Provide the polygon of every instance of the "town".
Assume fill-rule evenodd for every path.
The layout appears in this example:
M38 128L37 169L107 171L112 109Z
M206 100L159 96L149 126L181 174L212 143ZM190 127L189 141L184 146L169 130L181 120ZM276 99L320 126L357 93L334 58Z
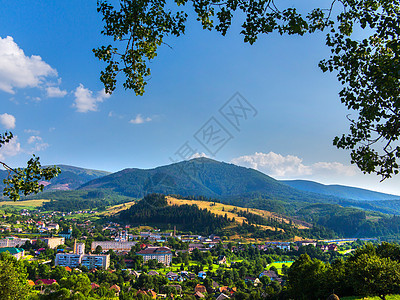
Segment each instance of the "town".
M87 285L86 294L101 298L103 294L121 299L146 296L152 299L202 299L227 299L240 296L244 288L254 293L269 295L279 294L285 287L289 268L300 254L306 253L312 257L328 261L346 255L366 242L354 239L344 239L327 241L301 240L294 242L285 242L269 241L261 243L234 243L214 234L206 236L191 234L182 234L176 230L164 231L153 228L137 228L112 222L102 224L88 220L82 221L74 218L75 213L47 212L24 210L8 212L1 217L0 227L3 237L0 241L0 253L8 253L18 260L27 262L30 286L40 295L46 296L56 295L62 288L67 288L65 277L69 273L69 278L84 278ZM83 211L79 213L90 215L91 211ZM82 292L69 287L71 292Z

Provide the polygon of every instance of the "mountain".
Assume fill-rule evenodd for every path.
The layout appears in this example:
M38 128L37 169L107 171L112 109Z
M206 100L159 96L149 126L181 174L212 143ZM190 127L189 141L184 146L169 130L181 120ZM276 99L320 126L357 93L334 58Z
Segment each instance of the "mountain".
M340 185L326 185L311 181L303 180L283 180L279 181L286 184L293 188L303 191L316 193L325 195L329 195L347 199L362 201L369 201L392 200L400 200L400 196L382 193L360 188L358 188Z
M253 169L238 166L205 158L194 159L152 169L125 169L107 176L95 179L82 185L79 189L110 189L121 194L133 197L140 198L147 194L152 193L174 194L186 197L191 196L203 196L211 198L225 199L229 199L233 201L237 198L254 198L261 197L265 199L282 200L287 201L294 200L304 202L330 202L338 200L334 197L316 194L300 191L278 181L260 172Z
M55 178L49 181L46 186L46 190L72 190L76 189L83 184L97 178L105 176L111 174L110 172L98 170L88 169L73 166L65 165L57 165L61 169L61 173Z
M65 165L57 165L61 169L61 173L58 176L47 182L43 180L41 183L45 185L45 190L73 190L77 188L83 184L87 182L100 177L105 176L110 174L110 172L97 170L87 169L73 166ZM0 170L0 189L4 188L3 180L8 176L8 172L4 170Z

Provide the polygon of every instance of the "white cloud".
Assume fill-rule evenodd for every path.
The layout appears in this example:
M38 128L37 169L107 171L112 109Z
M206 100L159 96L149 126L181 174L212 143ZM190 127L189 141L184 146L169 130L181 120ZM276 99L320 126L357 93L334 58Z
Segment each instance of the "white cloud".
M356 166L352 165L353 166L344 165L338 162L317 162L312 165L313 171L317 174L326 174L333 173L339 175L349 176L353 176L358 174L358 170Z
M46 90L47 97L52 98L60 98L64 97L67 93L67 91L66 90L62 90L58 87L49 86L51 87L47 87Z
M44 142L43 141L42 137L33 135L28 138L27 143L33 146L33 147L27 152L32 153L38 152L44 150L49 147L49 144Z
M208 156L203 152L200 153L198 152L194 154L188 159L200 158L202 157L209 158L209 156Z
M28 144L31 144L37 142L41 142L42 140L43 139L39 136L30 136L28 139Z
M36 134L36 135L40 134L40 131L39 130L29 129L25 129L24 131L25 133Z
M49 147L49 144L47 143L43 143L39 142L41 143L36 143L34 147L32 152L38 152L44 150Z
M152 121L153 120L149 117L145 117L147 118L142 117L141 114L139 114L134 118L136 119L132 119L128 122L130 123L133 124L141 124L143 123Z
M98 103L105 101L103 100L110 97L110 95L105 93L104 89L100 91L98 91L96 96L93 96L93 92L90 90L84 87L81 83L76 89L74 93L75 97L75 101L74 102L73 107L76 107L77 111L80 112L85 113L91 111L97 111L98 107Z
M283 155L272 152L266 153L257 152L252 155L247 155L232 159L231 162L235 164L255 169L265 173L273 177L283 178L306 177L311 175L326 176L334 175L351 176L358 174L355 166L350 166L344 165L338 162L319 162L309 165L305 165L302 159L296 156L290 155L283 156Z
M14 116L6 113L0 115L0 123L7 129L14 129L15 127L16 120Z
M19 142L18 143L18 138L17 136L13 136L15 137L8 143L3 145L0 149L0 160L4 160L7 157L14 156L22 152L21 146Z
M57 71L45 62L43 61L41 57L36 55L28 56L25 55L23 50L15 43L12 37L8 36L3 39L0 36L0 90L11 94L15 94L14 88L40 87L44 82L46 77L53 76L57 76Z

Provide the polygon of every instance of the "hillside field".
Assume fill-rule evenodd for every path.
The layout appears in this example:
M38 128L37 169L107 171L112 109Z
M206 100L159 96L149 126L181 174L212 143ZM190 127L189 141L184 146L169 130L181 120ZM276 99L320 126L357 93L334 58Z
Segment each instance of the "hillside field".
M237 212L245 211L261 216L265 218L273 218L287 223L291 222L288 219L268 211L257 209L249 208L245 208L221 203L204 201L196 200L191 200L177 199L170 196L166 196L167 200L170 205L191 205L195 204L202 209L206 209L215 214L224 216L226 214L228 218L234 218L237 223L242 224L248 220L244 217L240 217ZM309 227L294 223L295 226L299 229L305 229ZM273 230L273 227L261 225L261 227L265 229L269 229Z
M3 208L7 207L12 207L20 209L35 209L38 207L42 206L44 202L48 202L51 200L43 199L37 199L33 200L29 200L11 201L0 201L0 207Z

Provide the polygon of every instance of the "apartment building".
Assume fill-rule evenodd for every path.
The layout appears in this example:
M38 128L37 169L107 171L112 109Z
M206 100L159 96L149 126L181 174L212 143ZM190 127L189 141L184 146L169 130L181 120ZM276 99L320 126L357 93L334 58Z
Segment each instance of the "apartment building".
M108 269L110 264L110 256L108 255L81 254L72 253L56 253L55 265L58 265L66 267L75 268L81 266L79 265L85 266L89 269L100 268Z
M95 251L97 246L101 247L103 251L107 251L111 250L116 251L130 251L133 245L134 247L137 243L138 242L128 241L93 241L91 245L91 251Z
M145 262L151 259L156 259L159 263L163 263L165 265L170 265L172 260L172 253L169 247L148 247L136 253L137 255L141 255L143 257L143 261Z

